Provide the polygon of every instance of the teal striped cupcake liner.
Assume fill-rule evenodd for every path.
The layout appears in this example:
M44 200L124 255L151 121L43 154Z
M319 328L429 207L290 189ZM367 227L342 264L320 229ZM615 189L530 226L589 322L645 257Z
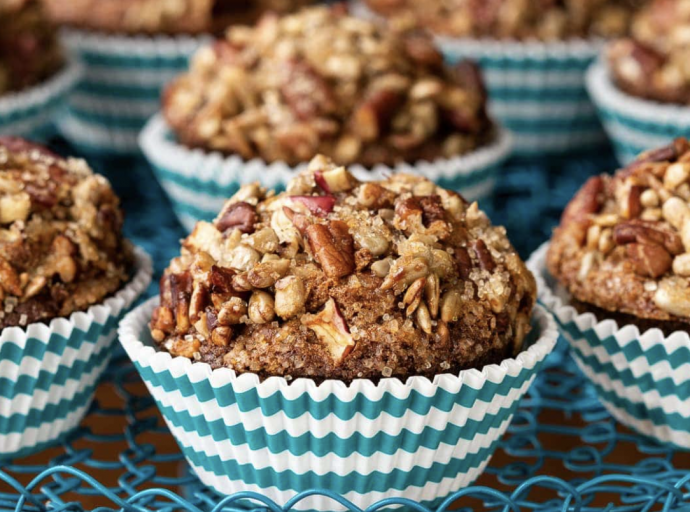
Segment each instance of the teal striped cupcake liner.
M0 96L0 135L8 135L21 137L40 142L45 141L55 133L54 121L61 112L68 94L76 85L82 72L81 66L75 61L68 61L62 70L44 82L21 91Z
M137 138L146 121L160 108L160 97L164 86L176 76L188 69L189 60L199 46L206 42L207 38L186 36L136 36L112 35L71 29L63 32L63 42L72 54L83 63L84 73L73 93L69 96L66 115L60 120L59 127L62 134L75 145L86 152L104 154L138 154Z
M245 183L259 182L267 188L282 191L286 186L307 164L292 167L280 162L268 164L259 159L246 161L237 156L225 156L217 152L209 153L199 149L190 149L178 143L160 113L149 121L140 136L140 147L159 181L169 197L174 211L185 228L190 232L198 221L214 219L226 201ZM458 190L469 200L477 200L488 196L492 192L501 167L510 154L512 146L512 137L507 131L498 129L494 142L465 155L431 162L418 162L414 164L401 164L391 167L380 165L368 170L358 165L349 166L349 170L361 180L383 179L391 173L404 172L425 176L445 188Z
M159 298L153 298L125 317L118 330L121 342L156 401L167 424L200 480L223 495L255 490L283 505L299 492L316 488L329 489L363 508L385 498L401 496L427 504L435 503L475 480L488 463L517 406L559 336L554 321L544 309L536 308L533 318L533 329L523 351L515 358L504 360L501 364L438 376L433 381L422 377L410 377L406 382L386 377L378 383L359 379L348 385L338 381L326 381L318 385L312 380L271 377L261 382L256 374L238 374L227 368L212 370L209 365L158 351L149 334L147 325ZM338 505L323 496L306 501L309 510L337 510Z
M611 79L606 64L600 61L592 65L587 74L587 88L613 146L620 164L625 165L631 162L643 151L667 145L676 137L690 137L690 107L671 104L664 104L632 96L618 89Z
M570 344L573 357L580 368L593 384L602 403L619 422L640 433L663 443L669 443L679 448L690 449L690 335L682 330L665 337L660 329L650 329L642 334L636 325L619 326L614 320L597 318L593 313L579 314L568 302L568 294L557 285L546 269L547 243L534 253L527 264L537 279L541 302L554 315L562 334Z
M98 380L109 361L116 335L117 324L150 283L152 272L151 260L142 250L136 249L135 276L123 289L100 305L91 306L87 311L74 313L68 318L56 318L48 324L37 323L22 327L5 328L0 333L0 460L22 457L38 451L62 438L78 425L88 409L93 397Z
M435 41L450 65L466 59L474 60L481 68L489 99L490 115L514 134L514 155L530 158L567 152L604 145L606 139L595 110L585 90L585 74L588 67L597 57L604 44L602 40L579 40L550 42L457 38L437 36ZM350 0L351 11L358 16L371 19L381 19L363 4L362 0Z

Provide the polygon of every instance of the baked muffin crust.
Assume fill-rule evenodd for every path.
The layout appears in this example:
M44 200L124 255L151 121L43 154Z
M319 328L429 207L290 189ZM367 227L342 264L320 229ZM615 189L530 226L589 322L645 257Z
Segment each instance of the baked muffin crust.
M663 102L690 104L690 46L687 41L687 34L690 29L690 3L682 0L654 0L634 18L631 37L617 41L611 44L607 54L610 69L617 86L632 95Z
M44 81L60 69L63 61L55 30L44 15L39 0L0 0L0 95L8 92L17 91Z
M68 316L73 312L85 310L119 290L128 279L132 256L131 246L123 240L121 233L123 214L119 207L119 201L105 178L93 173L83 160L63 159L41 147L18 138L0 137L0 329Z
M672 145L641 154L636 161L613 176L604 175L590 178L566 208L559 227L555 230L547 257L547 265L550 272L577 300L607 311L631 315L641 319L686 324L690 323L690 145L686 139L677 139Z
M255 185L244 186L227 204L213 223L201 222L183 243L180 257L173 260L161 279L161 303L151 319L152 339L171 354L266 377L333 379L428 376L496 363L519 351L529 327L536 291L534 279L510 244L502 227L493 227L484 213L455 193L440 188L424 178L399 173L382 182L359 182L345 169L319 156L278 196Z
M175 34L211 32L219 33L231 24L242 23L253 23L266 11L289 12L309 3L314 0L68 0L44 0L52 17L56 22L77 27L114 33L139 34Z
M367 166L450 157L462 154L486 143L492 137L492 126L486 115L486 96L479 72L473 64L465 62L452 69L444 66L442 57L429 38L418 33L399 33L348 15L342 7L315 7L281 18L267 15L255 28L235 27L228 30L225 37L198 52L188 73L175 80L164 95L163 110L167 121L183 144L240 156L245 159L260 158L267 162L281 161L293 165L308 161L317 154L325 154L341 164L357 163Z
M436 34L454 37L509 39L535 39L547 41L593 37L614 37L627 34L631 13L644 0L567 0L563 1L545 0L431 0L427 1L411 0L365 0L366 4L376 12L387 17L396 25L409 26L421 26Z

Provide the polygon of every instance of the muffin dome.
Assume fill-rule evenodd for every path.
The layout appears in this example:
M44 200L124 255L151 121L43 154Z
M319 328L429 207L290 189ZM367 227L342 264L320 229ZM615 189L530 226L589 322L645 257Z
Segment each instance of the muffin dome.
M0 94L20 90L43 81L58 71L63 62L55 30L43 15L39 0L10 0L0 2Z
M690 104L690 45L686 36L690 28L690 4L683 0L654 0L637 15L633 24L631 38L617 41L611 45L607 54L611 71L617 86L631 94L657 101Z
M116 0L44 0L53 19L62 24L109 32L134 34L141 33L165 33L169 34L188 33L219 32L232 23L254 22L265 11L287 12L312 2L312 0Z
M560 226L555 231L548 254L547 263L550 273L562 283L576 300L612 312L624 313L642 319L679 323L684 330L690 322L690 189L690 145L686 139L678 139L670 146L644 153L633 163L612 176L604 175L590 178L565 210Z
M174 81L165 94L163 108L167 121L183 144L240 156L245 159L260 158L267 162L281 161L293 165L308 161L317 154L325 154L340 164L356 163L369 166L456 156L484 144L492 135L492 127L486 115L484 87L477 69L469 63L462 63L453 69L444 66L442 57L428 37L418 34L398 33L372 23L351 17L341 8L314 7L282 18L267 16L254 28L232 27L224 38L198 52L188 73Z
M128 279L133 252L121 235L123 217L119 202L106 179L93 173L82 160L60 158L41 147L17 138L0 137L0 307L0 329L68 316L73 312L84 310L117 291Z
M500 39L536 39L549 41L575 38L620 36L625 34L629 25L631 12L645 0L575 0L571 1L517 0L364 0L374 11L392 18L397 25L420 25L437 34L455 37L484 37Z
M536 292L534 279L508 241L503 227L493 227L477 206L421 177L397 174L384 181L360 183L344 168L318 156L289 186L287 191L276 196L255 184L243 187L227 204L213 223L201 222L183 243L181 256L173 260L161 279L161 304L152 315L151 330L153 339L171 354L266 377L276 376L350 380L357 378L429 376L497 362L518 352L528 330Z

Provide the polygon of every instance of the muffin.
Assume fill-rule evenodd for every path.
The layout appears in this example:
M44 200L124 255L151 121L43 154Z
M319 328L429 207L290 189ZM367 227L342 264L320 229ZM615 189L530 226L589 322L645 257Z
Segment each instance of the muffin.
M643 0L596 0L555 2L547 0L507 0L489 1L463 0L420 2L413 0L365 0L367 5L374 11L393 19L395 23L422 26L436 34L464 38L486 38L519 40L534 39L546 41L557 41L572 38L604 37L608 38L627 34L631 13Z
M0 95L10 92L18 91L39 83L53 76L63 66L63 59L57 39L56 31L44 16L38 0L15 0L0 3Z
M255 185L247 185L231 198L213 223L201 222L183 243L181 256L172 261L161 281L161 301L151 320L151 336L174 356L182 356L244 373L350 381L356 378L428 376L496 363L519 352L526 335L536 292L533 279L508 241L503 228L493 226L477 206L421 177L399 174L379 182L358 182L348 171L319 156L290 185L287 191L276 196Z
M548 247L544 247L531 258L529 265L537 277L541 300L555 315L581 368L592 380L603 402L614 416L627 426L663 442L689 448L688 419L679 416L676 408L667 404L682 403L690 398L690 383L686 369L689 362L690 330L690 144L686 139L677 139L671 145L641 154L633 163L614 174L591 177L568 205Z
M0 334L3 348L0 359L13 362L13 371L4 376L4 389L14 421L0 425L0 458L16 457L40 448L64 435L79 422L89 405L98 378L109 360L117 320L146 288L151 276L150 261L139 251L135 252L121 234L123 215L117 198L106 180L92 172L83 160L61 158L43 147L19 138L0 137Z
M664 145L673 137L690 137L690 71L687 63L690 53L684 35L690 27L690 10L687 2L672 0L653 0L635 16L629 37L620 39L610 43L601 62L591 67L587 79L587 87L616 151L621 164L626 165L633 161L638 153Z
M118 337L152 394L185 456L203 483L226 495L249 490L296 510L344 510L329 497L336 493L363 510L386 498L407 498L435 510L452 493L474 481L487 464L515 409L558 337L553 320L535 302L535 282L499 227L493 227L477 206L421 177L397 173L383 181L361 181L320 155L278 195L257 185L244 187L228 201L214 222L200 222L160 280L160 295L141 305L123 320ZM317 487L332 493L291 501L297 494Z
M684 36L690 26L690 8L688 2L673 0L656 0L651 3L635 17L630 38L622 39L611 44L607 52L607 59L614 82L622 90L634 96L661 102L677 103L684 105L690 105L690 48Z
M176 79L167 89L163 101L163 111L166 120L179 140L185 145L239 156L246 160L259 158L268 163L284 162L291 166L307 161L319 154L325 154L341 165L357 163L367 167L457 156L486 144L493 136L493 127L486 114L484 89L481 77L474 65L468 62L452 68L444 66L442 56L425 35L401 33L349 16L340 8L315 7L281 18L269 15L253 28L231 27L222 39L200 50L194 58L189 72Z
M143 0L75 0L68 2L61 0L44 0L53 19L58 23L81 28L116 33L142 34L168 34L220 32L230 24L254 22L265 11L288 12L311 2L311 0Z
M45 17L39 0L0 0L0 135L6 135L30 137L34 140L44 140L54 133L53 119L66 95L74 86L79 74L78 67L64 58L55 28Z
M606 137L584 85L586 71L600 53L606 39L627 34L632 14L645 0L570 0L566 1L522 0L463 0L420 2L412 0L362 0L354 3L362 16L381 16L395 26L407 27L420 25L433 34L447 61L452 62L471 59L477 62L485 74L491 115L515 135L514 153L524 157L533 158L588 149L606 144Z

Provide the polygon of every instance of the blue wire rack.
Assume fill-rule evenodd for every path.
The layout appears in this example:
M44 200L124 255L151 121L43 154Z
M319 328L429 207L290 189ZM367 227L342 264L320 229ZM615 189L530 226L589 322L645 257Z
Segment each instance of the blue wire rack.
M436 510L442 512L450 508L466 511L608 511L613 512L690 511L690 453L680 453L636 435L618 426L598 401L593 390L568 356L566 345L561 341L521 405L490 466L475 485L460 491ZM313 493L326 494L353 512L361 510L326 490L316 490L279 505L258 494L244 493L225 498L204 487L190 470L158 414L155 405L126 356L119 352L104 375L95 401L83 425L51 449L32 457L0 466L0 510L54 511L113 510L142 511L196 511L246 510L250 504L275 512L287 511ZM549 236L566 202L588 176L616 168L609 151L550 162L510 162L500 180L495 196L481 204L496 223L504 224L518 251L525 257ZM111 179L128 212L127 235L152 255L158 276L177 251L183 234L161 189L144 163L128 159L90 160L93 166ZM396 504L419 512L429 510L407 499L386 500L368 509L373 512ZM58 142L57 150L70 151Z

